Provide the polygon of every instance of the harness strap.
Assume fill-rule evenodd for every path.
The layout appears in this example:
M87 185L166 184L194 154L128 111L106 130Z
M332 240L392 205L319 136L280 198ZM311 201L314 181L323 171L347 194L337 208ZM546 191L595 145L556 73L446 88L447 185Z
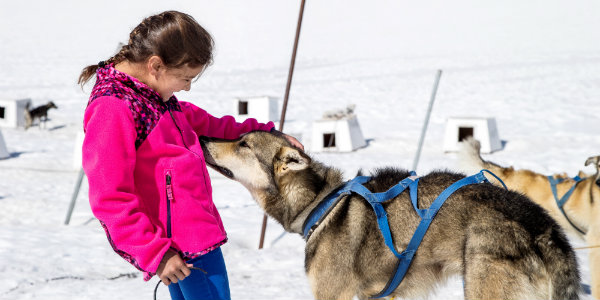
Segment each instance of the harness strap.
M562 178L556 179L552 176L547 176L550 183L551 187L556 203L563 215L572 227L583 235L587 234L575 225L569 218L566 213L563 207L569 199L576 187L579 183L588 178L583 178L576 176L572 178L575 182L569 190L559 199L557 192L557 184L564 182L567 178Z
M452 184L439 195L427 209L418 209L417 192L419 179L413 170L411 176L403 180L386 191L381 193L371 193L363 184L369 181L372 177L364 176L359 176L347 182L335 190L313 209L303 225L303 234L306 240L343 197L355 193L360 195L369 202L376 214L378 226L382 234L386 245L398 259L395 273L383 290L371 298L379 298L387 296L396 289L402 281L410 266L413 258L432 221L448 197L457 190L466 185L484 182L489 182L484 175L486 171L495 177L506 187L498 177L488 170L483 170L476 174L462 179ZM421 219L417 228L405 250L401 254L396 250L393 241L386 212L382 203L394 198L408 188L410 192L410 196L413 207Z
M411 177L406 178L399 183L389 189L385 192L379 193L372 193L362 185L367 182L372 178L369 176L358 176L339 187L335 190L313 209L303 224L303 235L307 240L314 230L319 226L322 221L342 198L342 197L355 192L359 194L370 202L383 202L394 198L405 190L408 186L416 177L416 173L412 170L410 173ZM377 209L375 210L379 221L379 216L385 217L387 221L385 210L381 206L381 210Z
M424 216L427 211L427 209L419 209L418 206L418 186L419 178L418 178L410 184L409 189L411 201L412 204L414 209L420 217L421 218L425 217Z
M487 172L488 173L494 177L500 182L505 189L505 190L509 190L508 189L505 183L496 175L492 172L486 169L482 169L481 171L483 172ZM487 180L485 180L485 182L490 182Z
M370 298L379 298L387 296L393 292L401 282L406 274L412 262L414 256L431 223L439 210L450 195L451 195L457 190L464 186L483 182L487 182L487 180L483 174L483 170L478 173L462 179L454 183L447 188L436 198L428 209L424 209L425 212L407 247L402 253L397 266L395 274L382 291Z
M385 192L381 193L372 193L362 185L354 187L356 188L352 190L367 200L374 210L377 218L378 226L384 238L384 241L386 245L397 258L401 258L401 254L395 248L392 237L386 212L382 204L384 202L394 198L411 186L414 186L416 191L416 185L412 184L419 179L415 178L416 173L412 172L413 176L406 178Z
M303 236L307 241L312 233L320 224L342 198L347 195L351 194L351 187L357 184L363 184L370 180L370 177L366 176L359 176L342 185L331 193L313 209L303 224Z

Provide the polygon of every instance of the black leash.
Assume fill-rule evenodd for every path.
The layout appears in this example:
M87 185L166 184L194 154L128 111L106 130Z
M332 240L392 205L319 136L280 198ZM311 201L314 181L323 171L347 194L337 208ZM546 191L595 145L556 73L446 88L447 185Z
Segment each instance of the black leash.
M154 300L157 300L157 290L159 286L162 281L160 279L159 281L155 287L154 292ZM206 271L200 268L194 267L190 267L190 269L194 270L198 270L204 273L205 274L209 274Z

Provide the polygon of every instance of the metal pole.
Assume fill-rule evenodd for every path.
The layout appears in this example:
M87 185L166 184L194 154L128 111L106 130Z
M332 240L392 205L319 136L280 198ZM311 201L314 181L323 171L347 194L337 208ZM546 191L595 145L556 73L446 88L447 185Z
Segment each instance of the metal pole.
M284 99L282 110L280 118L279 131L283 132L283 129L289 96L293 74L300 33L303 15L305 4L305 0L302 0L298 19L292 55L289 69ZM259 249L262 249L264 244L264 238L266 229L267 221L267 215L264 213L263 218L259 245Z
M413 163L412 170L416 171L417 166L420 158L420 154L422 149L423 144L429 121L433 105L437 92L438 87L442 72L442 70L438 70L437 73L436 78L433 89L430 99L429 104L421 134L416 154Z
M76 201L81 185L83 178L85 174L83 168L80 168L77 181L72 196L68 211L66 216L64 224L67 225L69 224L70 220Z

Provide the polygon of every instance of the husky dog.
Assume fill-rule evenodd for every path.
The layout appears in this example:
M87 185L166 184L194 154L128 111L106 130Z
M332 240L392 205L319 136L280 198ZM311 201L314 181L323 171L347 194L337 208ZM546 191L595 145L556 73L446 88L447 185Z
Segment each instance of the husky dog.
M354 104L350 104L344 109L334 110L325 112L322 117L325 120L338 120L351 118L354 114L354 109L355 111L356 105Z
M483 160L480 155L480 143L471 137L463 142L459 157L462 170L478 170L484 168L491 171L500 177L509 188L525 194L532 200L541 206L568 232L585 240L587 245L595 248L590 248L591 291L594 298L600 299L600 247L600 197L600 156L589 157L585 162L586 166L592 164L596 166L596 174L590 175L580 172L578 176L586 179L577 183L565 174L555 174L553 178L565 180L556 185L557 194L559 198L566 194L568 190L575 185L573 192L563 207L567 217L562 213L557 204L547 176L528 170L516 170L512 167L502 167L492 162ZM497 182L492 178L488 178L493 182Z
M27 103L25 109L25 130L32 126L35 120L38 119L40 128L42 127L42 123L45 128L45 124L48 118L47 114L49 109L54 108L58 108L51 100L47 104L36 107L37 108L30 109L30 102Z
M461 275L464 280L465 299L577 299L580 286L576 256L557 223L538 206L522 195L490 184L476 184L463 187L450 196L429 227L404 279L389 297L414 298L424 296L452 275ZM302 234L303 223L315 206L344 182L342 172L315 161L278 134L255 131L229 141L201 138L206 162L222 174L243 184L264 211L282 225L286 231ZM398 260L385 244L378 227L375 213L365 200L354 193L341 199L307 240L305 250L305 269L315 298L324 300L357 298L366 299L383 290L396 268ZM419 218L412 206L408 191L384 203L396 249L405 249L419 222ZM427 208L443 190L465 176L456 173L437 171L420 178L418 189L419 208ZM385 168L376 171L364 186L373 192L382 192L409 176L409 171Z

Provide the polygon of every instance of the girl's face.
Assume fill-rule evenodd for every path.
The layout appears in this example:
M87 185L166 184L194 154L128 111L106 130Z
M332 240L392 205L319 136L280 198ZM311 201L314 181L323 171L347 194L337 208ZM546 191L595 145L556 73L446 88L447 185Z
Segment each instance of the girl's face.
M174 93L182 90L189 91L193 80L198 77L205 67L203 66L192 68L187 65L179 68L167 68L163 66L156 72L155 79L151 87L160 95L163 101L167 101Z

